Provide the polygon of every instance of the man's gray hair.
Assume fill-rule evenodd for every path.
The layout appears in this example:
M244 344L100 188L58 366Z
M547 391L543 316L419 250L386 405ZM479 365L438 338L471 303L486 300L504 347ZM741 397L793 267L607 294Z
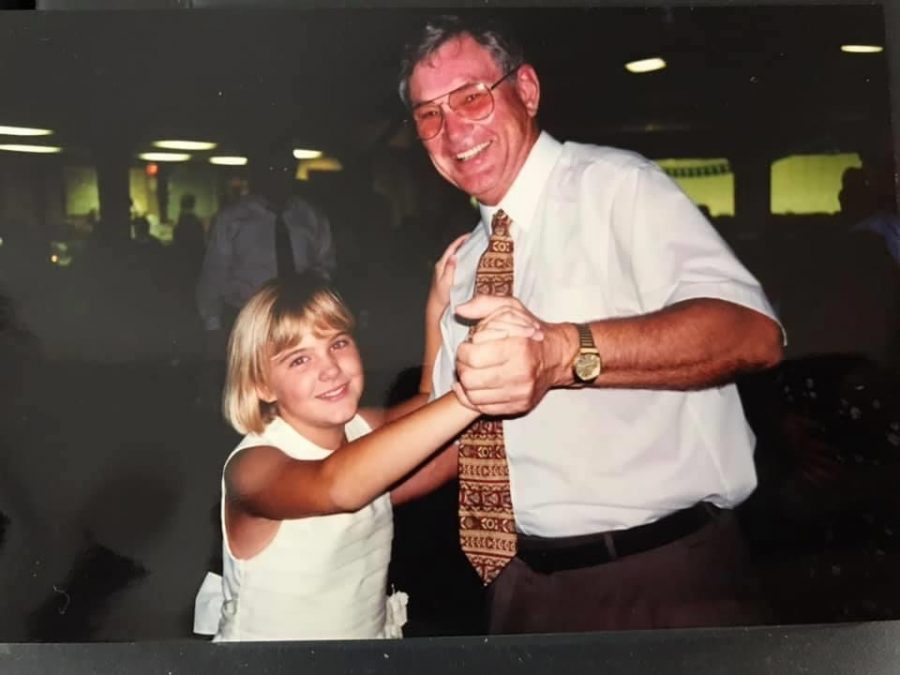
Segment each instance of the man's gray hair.
M524 62L524 53L522 47L510 31L495 21L480 22L470 21L455 15L441 15L428 20L415 39L405 46L400 70L398 87L399 95L405 107L410 108L409 89L409 79L414 69L418 64L432 55L442 46L450 40L466 35L470 36L479 44L486 48L503 73L509 72Z

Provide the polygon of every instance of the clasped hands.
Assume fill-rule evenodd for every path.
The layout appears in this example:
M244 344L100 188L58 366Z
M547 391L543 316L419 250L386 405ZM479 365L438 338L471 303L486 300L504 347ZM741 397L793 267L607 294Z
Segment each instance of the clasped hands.
M463 404L486 415L509 416L528 412L539 402L550 388L564 384L568 368L562 365L572 359L567 352L571 337L566 334L566 324L555 324L542 321L533 314L516 298L480 295L456 308L458 318L477 321L468 339L459 346L456 355L457 382L453 386L455 394Z
M570 383L571 361L578 343L577 332L572 324L555 324L542 321L533 314L515 297L479 295L455 309L459 318L473 322L474 326L467 341L459 346L456 355L457 382L453 385L454 392L463 405L487 415L515 415L528 412L542 399L549 388ZM467 239L467 235L463 235L450 244L436 264L426 307L427 320L437 323L449 303L456 265L456 255Z

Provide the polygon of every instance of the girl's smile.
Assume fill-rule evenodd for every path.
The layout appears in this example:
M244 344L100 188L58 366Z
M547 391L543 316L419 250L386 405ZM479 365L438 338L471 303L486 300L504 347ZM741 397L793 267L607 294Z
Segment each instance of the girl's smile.
M364 382L361 360L355 343L348 333L332 330L319 333L307 332L297 344L273 356L270 360L265 386L259 387L259 398L276 405L279 415L299 432L320 446L333 449L340 446L344 432L343 427L356 413Z

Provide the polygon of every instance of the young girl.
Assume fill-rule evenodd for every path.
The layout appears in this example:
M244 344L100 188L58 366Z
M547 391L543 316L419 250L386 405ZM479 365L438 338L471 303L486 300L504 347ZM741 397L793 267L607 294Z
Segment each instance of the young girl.
M363 388L362 363L351 334L353 323L349 312L335 293L302 277L289 282L274 281L264 286L239 314L230 338L224 415L239 432L247 434L225 462L222 485L223 580L208 574L197 600L195 632L214 634L220 641L401 637L402 600L386 598L386 581L393 532L391 499L385 492L449 442L478 416L452 393L424 405L439 341L438 320L447 305L456 251L464 237L449 246L437 265L426 312L426 342L421 395L391 412L357 408ZM392 492L395 502L423 493L456 472L456 454L452 444Z

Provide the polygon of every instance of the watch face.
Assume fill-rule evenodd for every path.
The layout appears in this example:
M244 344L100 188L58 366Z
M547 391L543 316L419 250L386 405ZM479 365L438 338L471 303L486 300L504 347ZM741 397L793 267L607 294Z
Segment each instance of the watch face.
M589 381L594 379L600 374L600 360L597 354L588 353L579 355L574 364L574 369L576 377L582 381Z

